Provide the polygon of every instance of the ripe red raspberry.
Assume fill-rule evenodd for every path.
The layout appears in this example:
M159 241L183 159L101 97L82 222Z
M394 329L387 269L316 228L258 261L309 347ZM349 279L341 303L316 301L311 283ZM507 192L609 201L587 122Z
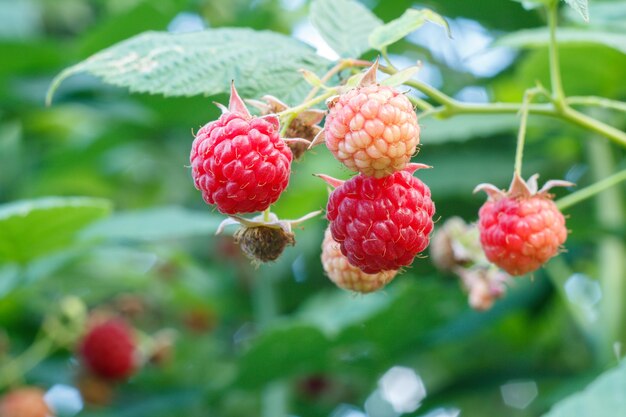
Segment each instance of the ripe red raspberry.
M333 238L340 243L341 252L346 256L351 264L370 274L397 269L411 264L416 255L428 246L430 234L433 228L432 217L436 209L431 199L430 189L420 180L411 175L415 170L427 167L422 164L409 164L405 169L383 178L376 178L358 175L340 185L331 193L327 207L327 213ZM338 185L340 181L328 179L333 184Z
M416 114L410 101L405 95L391 87L373 84L366 83L345 93L329 103L329 113L326 118L324 132L327 147L339 161L352 170L378 178L386 176L403 169L416 151L420 131Z
M9 392L0 400L0 417L51 417L52 413L44 400L44 391L38 388L32 387L22 387Z
M330 280L341 288L362 293L367 293L375 291L389 283L396 275L398 271L384 271L374 274L368 274L349 263L348 258L341 253L340 244L333 239L330 229L327 227L322 245L322 252L321 259L323 267Z
M79 353L86 367L94 374L100 377L111 380L122 380L133 374L136 369L136 344L132 329L121 319L112 318L94 325L90 328L80 344Z
M487 191L489 198L479 210L479 221L480 241L486 256L489 260L511 275L523 275L536 270L559 252L560 247L568 236L564 217L552 200L552 196L546 192L553 186L569 186L574 184L563 181L548 181L541 190L537 191L537 175L532 176L526 184L516 173L508 193L504 192L491 185L481 184L475 189Z
M192 174L196 188L201 191L204 199L208 204L216 205L218 210L225 214L249 213L265 210L277 200L288 184L292 154L289 148L279 136L279 122L277 116L252 117L232 85L229 108L217 120L209 123L200 129L193 143L190 158Z

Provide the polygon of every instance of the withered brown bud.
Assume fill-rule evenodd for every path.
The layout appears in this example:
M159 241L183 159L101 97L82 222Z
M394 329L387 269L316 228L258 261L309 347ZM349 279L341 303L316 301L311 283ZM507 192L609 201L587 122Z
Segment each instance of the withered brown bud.
M243 227L237 230L234 235L236 244L237 242L247 257L256 262L262 263L276 260L282 253L287 245L295 245L295 235L280 228L261 226L256 227Z

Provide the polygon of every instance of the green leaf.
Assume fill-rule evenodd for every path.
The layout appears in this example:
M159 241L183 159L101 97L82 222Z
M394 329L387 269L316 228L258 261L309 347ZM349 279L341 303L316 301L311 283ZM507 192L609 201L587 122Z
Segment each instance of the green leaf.
M254 340L252 346L243 355L240 360L240 371L237 385L248 387L257 387L262 386L269 381L276 378L302 372L312 372L321 367L326 362L326 354L331 344L324 334L314 326L303 324L294 324L284 327L274 327L263 332L258 338Z
M582 417L613 416L622 415L626 409L626 398L623 393L626 392L626 361L622 361L620 365L616 368L604 373L593 382L582 392L575 394L556 404L544 417Z
M331 48L343 57L359 57L370 48L368 37L372 31L382 25L382 21L367 8L355 0L316 0L311 6L310 16L311 22Z
M25 263L33 259L65 247L71 244L77 231L97 219L108 215L112 209L109 201L101 199L77 197L67 198L51 197L41 199L20 201L0 206L0 261L9 261Z
M565 0L566 3L573 9L579 13L586 22L589 21L588 0Z
M392 296L382 292L371 293L363 296L357 297L352 293L335 289L331 292L322 292L308 300L306 304L300 309L298 316L302 320L315 324L326 333L329 337L337 335L343 329L351 325L361 323L385 309L397 298L394 291Z
M136 241L147 241L173 239L202 235L214 234L223 217L208 211L204 212L188 210L180 207L164 207L116 214L87 228L81 233L81 237L88 239L98 239Z
M606 46L626 54L626 34L620 33L568 28L557 30L557 42L562 45L582 45L597 44ZM544 47L549 44L549 33L547 29L543 28L517 31L499 38L495 43L496 46L506 46L518 48L529 48Z
M517 129L519 125L519 118L514 115L461 115L456 116L452 119L436 119L431 117L420 120L421 132L421 140L426 144L439 144L449 142L463 142L474 138L485 137L502 133L514 133Z
M235 81L240 93L245 96L271 94L288 101L301 96L308 86L297 69L305 68L316 73L328 67L328 61L316 55L310 47L290 37L269 31L256 31L245 28L222 28L190 33L146 32L114 45L65 70L54 79L47 95L48 104L61 82L70 76L82 72L88 72L110 84L127 87L133 92L141 92L171 96L212 95L229 92L231 79Z
M400 85L412 78L421 68L417 66L412 66L406 68L387 78L383 80L380 84L383 85L395 87Z
M423 25L427 22L431 22L443 27L451 38L450 28L446 20L440 15L429 9L423 9L419 10L413 9L409 9L400 17L374 30L369 37L369 42L371 47L378 50L382 50L388 46L400 40Z

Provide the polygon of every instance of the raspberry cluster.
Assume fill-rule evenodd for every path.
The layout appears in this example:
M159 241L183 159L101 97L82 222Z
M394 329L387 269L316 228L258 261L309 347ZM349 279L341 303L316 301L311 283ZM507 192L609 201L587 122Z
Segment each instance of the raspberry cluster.
M329 109L324 128L325 144L338 161L359 174L344 182L321 175L334 189L330 195L327 207L330 235L326 237L323 244L322 262L328 277L340 287L360 292L370 292L383 286L393 278L401 268L411 265L415 257L427 247L433 227L434 206L428 186L412 175L416 170L428 167L422 164L409 164L410 159L419 144L419 127L416 114L409 100L403 94L391 87L376 83L376 63L367 72L358 86L329 101Z

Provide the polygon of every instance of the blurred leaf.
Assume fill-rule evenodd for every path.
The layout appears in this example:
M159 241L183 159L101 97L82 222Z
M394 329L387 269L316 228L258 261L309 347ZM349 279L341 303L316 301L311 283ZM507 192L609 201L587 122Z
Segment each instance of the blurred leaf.
M246 387L260 387L272 379L301 372L311 372L317 370L326 360L326 355L330 345L329 341L320 330L313 326L305 324L294 324L287 326L270 328L261 333L258 338L254 340L252 346L243 355L240 360L240 372L238 378L238 385Z
M626 84L622 82L626 75L626 54L605 46L588 44L584 46L571 44L561 45L560 51L560 62L563 87L569 96L584 95L592 95L617 98L626 93ZM550 85L547 46L523 55L516 66L514 81L510 86L519 90L517 95L520 99L524 89L536 84L538 81L545 86ZM594 59L580 59L592 55Z
M372 31L382 25L382 21L367 8L355 0L316 0L311 6L310 17L312 24L320 33L325 41L342 57L358 57L371 48L367 38Z
M434 23L444 28L451 38L450 29L446 20L440 15L429 9L423 9L419 10L413 9L409 9L400 17L374 30L369 37L369 43L373 49L382 50L388 46L398 41L419 28L427 22Z
M179 207L164 207L116 214L87 228L81 233L81 237L87 239L99 238L113 240L146 241L172 239L203 235L209 235L215 233L219 224L225 217L209 212L192 211Z
M65 198L52 197L40 199L19 201L0 206L0 260L5 260L25 263L35 258L63 248L71 243L76 232L95 220L108 215L112 207L108 200L80 197Z
M164 29L176 13L177 8L171 0L162 0L157 3L145 1L140 2L122 13L115 13L107 17L108 18L96 26L91 27L88 32L81 36L79 48L82 56L90 55L106 47L142 32L150 30L160 29Z
M565 1L569 6L580 14L585 21L589 21L588 0L565 0Z
M421 68L417 66L412 66L406 68L387 78L380 82L381 85L392 86L397 86L402 84L412 78Z
M335 289L329 292L322 292L308 300L306 304L302 306L297 317L305 321L316 324L319 328L325 331L328 336L334 336L344 328L353 324L359 324L375 314L386 308L394 301L396 297L380 292L364 295L359 295L346 291Z
M624 394L626 391L626 361L622 361L620 365L616 368L604 373L593 382L583 391L573 395L555 405L550 412L544 415L544 417L583 417L612 416L623 415L626 411L626 398Z
M626 34L600 31L569 28L557 29L557 40L560 45L584 45L595 44L604 45L626 54ZM549 45L549 33L547 29L543 28L537 29L529 29L510 33L498 39L495 43L496 46L506 46L520 48L530 48L543 47Z
M591 18L585 27L590 27L599 28L605 31L610 31L614 30L621 31L622 33L626 31L626 2L623 0L618 1L600 2L596 1L589 4L589 14ZM577 22L579 21L579 15L575 10L568 8L565 12L565 16L570 20Z
M514 115L460 115L450 119L436 119L431 117L420 120L421 134L421 141L426 144L438 144L448 142L460 142L480 137L488 137L493 135L502 133L515 132L519 124L519 119Z
M40 30L41 11L39 3L32 0L10 1L12 0L0 0L0 38L22 39L36 36Z
M99 77L108 83L129 88L132 92L144 92L169 96L212 95L229 92L230 82L234 80L242 95L252 96L270 94L282 98L299 96L308 85L297 70L303 68L316 72L326 68L328 61L315 54L310 47L294 39L277 33L239 28L209 29L201 32L175 34L162 32L147 32L112 46L65 70L54 79L48 93L49 102L60 83L71 75L82 72L88 72Z

